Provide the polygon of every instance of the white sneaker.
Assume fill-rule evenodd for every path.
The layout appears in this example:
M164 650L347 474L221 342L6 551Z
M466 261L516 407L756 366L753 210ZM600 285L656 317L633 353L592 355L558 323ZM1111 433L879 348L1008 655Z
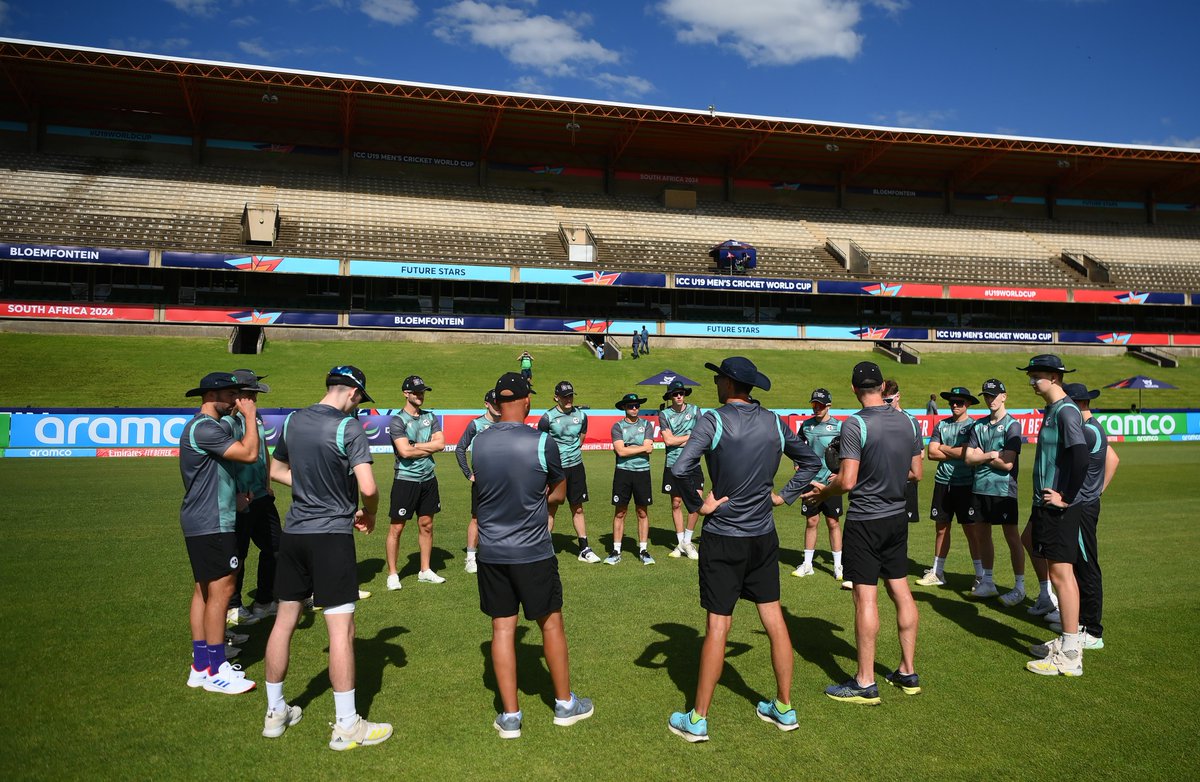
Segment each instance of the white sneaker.
M682 543L680 543L670 551L668 556L672 558L680 558L685 556L685 552Z
M369 746L382 743L392 736L393 730L391 725L387 723L376 723L368 722L360 716L354 725L348 729L344 729L336 722L331 724L332 732L329 747L336 751L342 751L361 746Z
M689 542L684 544L685 553L690 560L699 560L699 553L697 548L694 543Z
M430 569L431 570L424 570L419 572L418 577L418 582L437 584L445 583L446 579L440 576Z
M246 678L240 667L226 661L221 666L216 674L209 674L203 684L203 688L207 691L233 695L240 694L253 690L256 686L255 682Z
M476 574L478 570L477 562L474 558L470 558L465 561L464 568L465 572L469 574Z
M845 579L843 579L843 567L839 565L834 567L834 576L835 580L841 581Z
M303 712L299 706L285 704L284 708L278 711L268 710L264 720L263 736L269 738L277 738L283 735L287 728L296 725L302 718Z
M260 621L260 617L255 616L252 612L243 606L227 609L227 625L231 626L244 625L251 625Z
M1013 607L1018 605L1025 600L1026 595L1023 589L1015 588L1000 596L1000 600L1002 604L1008 607Z
M1054 610L1043 615L1044 621L1051 624L1061 624L1061 612L1056 607Z
M1036 674L1051 676L1062 675L1070 677L1078 677L1083 675L1082 658L1082 652L1067 652L1061 649L1056 649L1045 659L1031 661L1026 664L1026 669Z
M198 670L193 667L189 667L189 676L187 682L188 688L201 688L208 677L207 668Z
M792 576L803 578L814 574L814 570L812 565L803 563L791 572Z
M234 646L245 644L249 639L249 635L237 633L227 629L225 635L225 643Z
M1082 648L1086 650L1099 650L1104 648L1104 641L1102 637L1093 636L1084 629L1083 631L1082 644Z
M369 599L372 593L370 591L359 589L358 592L358 599L361 600Z
M579 561L590 564L595 564L602 561L600 557L589 547L585 548L586 549L581 550L578 556Z
M1057 609L1058 605L1056 599L1049 596L1047 592L1041 592L1033 605L1027 611L1030 615L1041 616L1049 613Z
M260 603L255 600L250 609L252 614L259 619L275 616L277 612L278 605L278 601L272 601L268 603Z
M841 590L853 590L853 585L852 581L847 580L843 580L841 584Z
M944 574L939 574L932 568L925 570L923 576L915 582L917 585L926 586L940 586L944 585Z
M387 578L386 586L388 590L394 591L399 590L402 588L401 582L398 574L390 574Z
M225 656L227 660L235 659L240 653L242 651L240 647L234 646L227 643L225 645Z
M970 593L971 598L980 599L994 597L998 595L998 591L993 582L984 580L977 584Z

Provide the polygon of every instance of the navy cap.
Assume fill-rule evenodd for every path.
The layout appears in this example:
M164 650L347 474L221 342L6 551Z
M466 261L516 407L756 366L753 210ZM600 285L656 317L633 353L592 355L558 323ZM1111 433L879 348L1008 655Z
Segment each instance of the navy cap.
M494 388L488 390L483 397L483 401L487 404L496 405L496 392Z
M614 406L618 409L626 409L627 406L635 404L639 407L647 402L647 398L641 398L635 393L628 393L615 403Z
M498 378L494 390L497 402L503 403L525 398L535 393L527 379L518 373L509 372Z
M869 388L882 385L884 380L879 366L873 362L865 361L855 365L852 374L852 385L856 388Z
M682 381L677 379L671 382L662 396L662 400L668 400L676 393L682 392L686 396L690 396L693 390Z
M987 396L995 396L1001 393L1006 393L1006 388L1003 382L998 379L993 378L985 381L982 387L981 394Z
M1069 398L1073 401L1089 401L1098 397L1101 393L1099 389L1089 391L1084 383L1070 383L1064 385L1063 388Z
M233 373L225 372L214 372L204 376L197 387L186 392L185 396L189 397L200 396L209 391L214 391L232 388L241 389L245 385Z
M830 392L824 388L815 388L810 397L810 402L818 402L823 405L828 406L832 404L832 398Z
M259 376L251 370L245 369L236 369L232 374L245 386L244 390L265 393L270 392L270 386L261 382L266 376Z
M756 365L747 358L737 356L725 358L719 366L706 362L705 367L719 374L730 378L739 383L769 391L771 387L771 380L758 371Z
M959 399L959 398L967 400L970 404L975 405L979 403L978 398L971 394L969 390L964 387L953 387L948 391L940 393L941 398L946 400Z
M411 375L406 377L402 384L402 392L414 392L433 391L432 387L426 385L422 378L417 375Z
M1063 373L1068 373L1076 371L1072 369L1066 369L1060 357L1054 354L1039 354L1030 359L1027 366L1017 368L1018 370L1026 372L1039 371L1049 371Z
M365 373L360 369L351 365L333 367L328 373L326 380L326 387L334 385L342 385L357 388L362 392L363 401L371 402L375 401L368 393L366 389L366 380Z
M555 386L554 395L558 397L573 396L575 395L575 390L571 382L567 380L562 380Z

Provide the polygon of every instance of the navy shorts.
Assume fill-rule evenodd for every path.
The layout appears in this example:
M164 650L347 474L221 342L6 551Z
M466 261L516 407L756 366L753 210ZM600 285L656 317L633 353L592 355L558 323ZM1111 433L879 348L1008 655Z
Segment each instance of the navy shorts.
M556 556L532 563L510 564L496 564L478 561L478 584L481 612L493 618L515 616L522 605L526 620L537 620L561 609L563 604L563 595Z
M975 494L973 498L973 502L970 514L979 522L995 525L1016 525L1018 521L1018 509L1017 498Z
M617 507L626 507L632 499L636 507L649 507L652 503L650 471L635 471L620 469L614 470L612 504Z
M388 516L392 522L404 522L415 516L432 516L441 511L438 479L435 477L421 482L394 479L391 491L391 508Z
M930 517L934 522L947 525L956 519L961 524L974 523L975 519L970 513L973 497L972 487L968 485L954 486L942 483L935 483L930 513Z
M237 571L240 564L237 532L225 532L205 535L185 537L185 542L195 581L199 583L214 581Z

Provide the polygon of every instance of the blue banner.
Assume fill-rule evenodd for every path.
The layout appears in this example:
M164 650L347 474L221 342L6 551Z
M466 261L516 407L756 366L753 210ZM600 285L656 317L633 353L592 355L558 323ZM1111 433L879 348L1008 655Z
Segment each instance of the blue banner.
M162 255L162 267L200 268L247 271L251 272L316 274L334 276L339 275L339 261L335 259L302 258L266 255L242 255L164 251Z
M1053 332L1045 331L1014 331L958 329L935 329L935 340L942 341L993 342L1048 343L1053 341Z
M206 147L213 148L275 153L280 154L301 154L321 156L331 156L340 155L340 149L332 147L324 147L264 142L254 142L237 140L215 139L207 139L205 143Z
M458 329L475 330L505 330L505 317L494 316L444 315L392 313L350 313L349 318L349 326L400 328Z
M0 120L0 131L5 131L26 132L28 129L28 124L24 122L16 121Z
M349 272L351 276L395 277L402 278L441 279L471 281L510 282L512 278L510 266L481 266L366 260L349 260Z
M29 448L63 447L67 448L126 447L178 447L181 432L188 421L195 415L195 411L173 415L153 414L127 414L123 411L111 410L90 414L42 413L14 413L10 419L10 447Z
M664 327L664 335L669 336L740 337L755 337L796 339L799 335L799 329L796 325L747 324L667 322Z
M0 243L0 258L12 260L51 261L148 266L150 262L150 252L145 250L126 250L106 248L8 243Z
M519 331L538 331L607 334L614 339L625 336L631 337L635 330L640 333L642 327L650 325L653 321L623 321L599 319L595 320L568 320L548 318L526 318L514 318L514 330Z
M808 339L853 339L874 341L897 340L928 340L930 330L922 328L900 327L845 327L809 325L804 327L804 337Z
M192 138L184 136L111 129L77 127L57 125L48 125L45 132L52 135L60 135L110 140L188 146L192 145Z
M812 293L815 285L812 280L782 278L709 275L694 275L674 274L674 284L676 288L721 290L739 290L765 292Z
M1095 208L1124 209L1146 209L1146 203L1138 201L1099 200L1089 199L1059 198L1054 202L1059 206L1065 206Z
M402 154L367 151L354 151L351 156L355 159L402 163L409 164L464 168L472 168L476 166L476 161L464 159L440 158Z
M944 288L941 284L915 283L892 283L876 281L862 282L839 280L822 280L817 283L817 290L823 294L835 294L866 295L884 297L902 297L943 298Z
M900 188L880 188L856 186L846 187L847 192L852 194L893 197L916 198L943 198L943 192L936 190L916 190Z
M576 270L521 267L519 270L520 282L527 283L560 284L575 284L607 286L666 287L666 274L657 273L602 271L585 272L581 273Z

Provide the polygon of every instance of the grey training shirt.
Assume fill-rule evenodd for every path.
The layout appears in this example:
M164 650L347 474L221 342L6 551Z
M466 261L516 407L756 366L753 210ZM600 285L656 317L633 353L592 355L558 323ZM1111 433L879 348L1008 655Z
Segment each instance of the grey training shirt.
M469 422L455 448L455 456L460 469L468 480L473 476L468 462L467 454L475 437L484 430L490 427L494 422L485 415L481 415Z
M1086 472L1084 481L1076 496L1075 503L1079 505L1098 502L1102 495L1107 453L1107 432L1094 416L1083 422L1085 442L1089 454Z
M922 452L922 444L908 416L886 404L864 408L842 421L840 455L843 460L850 459L860 462L856 486L850 493L846 520L866 521L898 515L905 512L905 494L912 458Z
M185 425L180 437L180 471L185 491L180 510L180 522L185 538L234 531L236 514L235 464L225 460L222 455L237 441L215 418L199 413Z
M479 540L478 560L490 564L520 564L540 561L555 556L548 527L547 487L564 479L558 447L549 434L536 431L521 422L495 422L476 436L472 444L472 466L475 476Z
M358 507L358 486L353 467L373 462L366 433L358 420L329 405L317 404L289 414L284 423L279 441L274 452L274 459L290 464L292 475L292 503L286 515L285 534L352 533L354 517Z

